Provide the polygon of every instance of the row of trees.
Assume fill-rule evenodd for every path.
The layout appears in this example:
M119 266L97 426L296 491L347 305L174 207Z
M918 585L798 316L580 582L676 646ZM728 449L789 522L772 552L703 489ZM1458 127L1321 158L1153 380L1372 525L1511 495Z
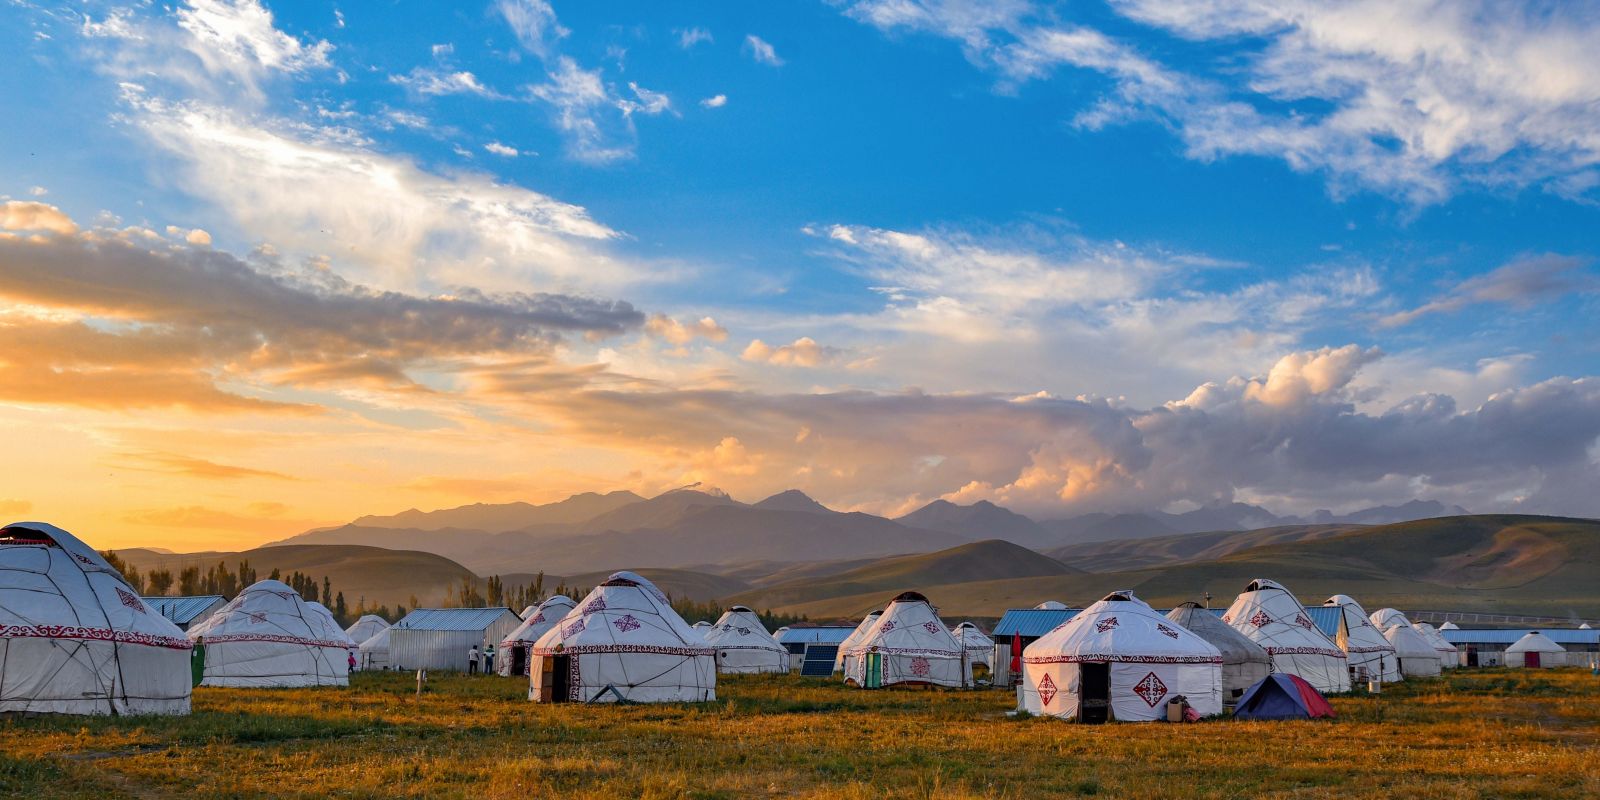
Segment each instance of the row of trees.
M230 600L245 588L260 580L257 570L246 560L239 561L233 570L224 559L202 572L199 566L182 567L176 576L167 567L143 573L112 551L101 553L140 594L147 596L180 596L219 595ZM375 614L393 622L406 614L406 606L398 606L392 611L386 606L367 607L364 598L359 599L355 609L350 607L342 591L335 590L329 577L324 575L319 582L314 576L296 570L284 576L279 569L273 569L267 577L286 584L308 602L320 602L330 610L340 625L348 626L364 614ZM411 607L415 608L418 602L412 596Z

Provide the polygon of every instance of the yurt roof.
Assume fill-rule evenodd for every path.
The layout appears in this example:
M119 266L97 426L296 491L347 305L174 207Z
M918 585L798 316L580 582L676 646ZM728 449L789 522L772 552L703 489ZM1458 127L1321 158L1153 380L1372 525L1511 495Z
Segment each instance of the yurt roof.
M1428 656L1439 657L1439 652L1435 646L1409 625L1393 625L1384 634L1386 640L1395 647L1397 657L1404 659Z
M1506 652L1565 652L1564 648L1539 631L1530 631L1516 642L1508 647Z
M745 606L732 606L705 635L706 642L720 649L748 649L787 650L770 635L756 614Z
M1058 601L1048 600L1035 605L1033 608L1037 610L1066 610L1068 606Z
M641 652L688 655L711 655L715 652L705 641L670 605L665 595L651 582L632 572L619 571L597 586L567 615L540 638L533 648L534 652L543 655L562 653Z
M1187 602L1167 612L1167 618L1186 628L1207 641L1220 651L1225 663L1270 663L1270 658L1266 651L1253 641L1222 621L1212 609L1207 609L1194 602Z
M349 638L328 613L317 611L293 589L280 581L266 579L251 585L214 614L188 631L189 639L204 637L208 644L220 643L230 638L248 640L265 634L278 637L277 641L295 641L309 645L345 647L350 644Z
M559 623L577 605L570 599L563 595L554 595L536 606L530 607L530 612L523 619L520 625L504 637L502 643L521 642L534 642L553 626Z
M1272 580L1258 578L1249 583L1224 615L1222 620L1272 653L1279 652L1311 653L1344 659L1346 655L1313 618L1312 614L1286 587ZM1336 607L1323 607L1330 609L1329 617L1341 613Z
M1368 615L1359 603L1348 595L1337 594L1325 601L1323 608L1332 609L1343 615L1348 634L1344 647L1349 654L1393 652L1394 647L1386 638L1381 630L1372 623ZM1334 620L1332 632L1320 625L1320 629L1337 643L1339 632L1338 620Z
M847 649L853 653L873 648L879 651L896 655L917 655L951 657L960 657L962 653L961 645L939 618L927 598L920 593L908 591L897 596L882 613L863 633L847 642Z
M1170 663L1224 663L1222 652L1204 638L1157 612L1128 590L1119 590L1088 606L1070 620L1031 644L1023 653L1023 660L1028 663L1095 662Z
M1441 631L1446 630L1456 630L1460 627L1451 621L1446 621L1436 628Z

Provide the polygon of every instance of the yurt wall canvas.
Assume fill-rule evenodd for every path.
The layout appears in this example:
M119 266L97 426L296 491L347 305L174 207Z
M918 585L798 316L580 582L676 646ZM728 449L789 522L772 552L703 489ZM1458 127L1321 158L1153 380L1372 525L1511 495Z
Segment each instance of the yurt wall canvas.
M1400 669L1405 678L1417 678L1436 677L1441 673L1440 653L1411 626L1409 622L1402 618L1392 623L1384 634L1386 639L1396 650L1395 655Z
M1531 631L1505 650L1506 667L1545 668L1567 666L1567 651L1548 637L1537 631Z
M575 607L574 601L563 595L554 595L538 605L527 609L521 624L500 642L495 665L496 670L501 676L528 675L531 661L530 654L533 644Z
M349 652L345 633L325 614L311 607L296 591L280 581L264 580L250 586L203 623L192 627L187 636L204 647L205 659L203 686L281 688L347 684Z
M1340 594L1330 597L1323 606L1339 608L1340 616L1335 642L1346 653L1347 665L1353 679L1365 681L1377 679L1383 682L1392 682L1403 680L1394 648L1374 624L1359 603L1349 596Z
M1283 586L1271 580L1259 579L1251 582L1228 609L1222 620L1267 651L1272 660L1273 671L1299 675L1320 692L1333 693L1350 691L1350 683L1346 655L1335 642L1321 632L1307 614L1305 606Z
M0 712L52 713L98 715L187 714L190 706L190 643L176 625L146 605L120 575L97 552L67 532L47 523L23 522L0 528Z
M916 592L905 592L895 598L879 618L849 649L845 680L861 688L877 688L900 684L923 684L950 687L971 686L971 671L965 653L925 597Z
M835 672L847 671L849 666L849 653L852 648L871 628L882 615L882 611L873 611L866 615L851 633L840 645L835 660Z
M705 642L714 649L718 672L730 674L755 673L787 673L789 669L789 651L769 634L754 611L747 607L735 605L724 613L705 636Z

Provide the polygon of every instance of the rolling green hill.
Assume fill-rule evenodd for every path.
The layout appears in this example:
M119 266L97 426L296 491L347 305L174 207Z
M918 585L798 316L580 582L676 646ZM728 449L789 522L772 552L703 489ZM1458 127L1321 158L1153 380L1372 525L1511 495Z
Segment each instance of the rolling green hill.
M1283 582L1305 602L1316 603L1337 592L1352 595L1370 609L1391 605L1405 609L1443 609L1600 617L1600 522L1593 520L1513 515L1488 515L1441 518L1354 529L1325 536L1286 541L1263 536L1270 543L1233 550L1219 558L1116 571L915 584L949 616L996 616L1006 608L1029 607L1047 598L1081 606L1116 588L1130 588L1155 606L1166 606L1212 594L1214 604L1228 604L1251 578L1266 577ZM847 595L821 584L809 595L796 591L773 609L818 617L852 617L881 605L895 590L876 585Z
M1090 572L1110 572L1197 561L1210 561L1266 545L1306 541L1340 535L1361 529L1366 526L1350 524L1308 524L1279 526L1246 531L1227 530L1132 539L1085 542L1045 551L1047 555Z

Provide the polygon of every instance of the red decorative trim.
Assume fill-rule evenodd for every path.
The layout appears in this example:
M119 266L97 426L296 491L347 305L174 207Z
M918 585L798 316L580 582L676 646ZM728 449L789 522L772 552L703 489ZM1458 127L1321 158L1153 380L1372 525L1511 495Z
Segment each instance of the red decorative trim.
M1100 633L1104 633L1120 626L1116 616L1111 616L1098 621L1095 625L1096 631Z
M348 649L348 645L342 642L323 640L317 640L278 634L255 634L227 634L215 636L208 636L202 635L203 642L208 646L214 644L238 642L268 642L343 649Z
M1394 647L1349 647L1347 650L1348 653L1392 653L1397 651Z
M962 651L950 651L925 648L876 648L860 647L847 651L852 655L859 655L874 652L882 654L897 655L928 656L946 658L961 658Z
M180 637L168 637L129 631L118 631L107 628L92 628L69 626L0 625L0 638L39 638L70 639L90 641L104 641L183 650L192 649L193 645L188 639Z
M60 548L56 542L46 539L0 538L0 545L7 546L11 545L26 546L36 546L55 547Z
M1344 651L1337 649L1306 647L1277 648L1263 645L1264 649L1271 655L1285 654L1290 655L1322 655L1340 658L1346 658Z
M628 653L646 653L691 656L705 656L714 657L717 648L702 648L647 645L582 645L564 647L560 649L546 648L531 648L530 653L540 656L552 656L623 652Z
M1023 657L1023 662L1032 664L1069 663L1097 663L1101 662L1132 663L1180 664L1191 663L1224 663L1220 656L1134 656L1109 654L1090 654Z
M1271 617L1266 614L1264 610L1259 610L1257 613L1249 618L1248 622L1258 628L1263 627L1272 622Z
M114 587L121 603L125 606L141 614L146 614L148 613L142 601L136 596L126 591L119 587Z
M1180 638L1179 632L1161 623L1157 623L1156 628L1162 634L1176 640Z
M924 657L914 657L911 661L909 666L910 672L914 675L921 677L927 677L931 671L930 662Z
M1152 708L1167 694L1167 687L1154 672L1150 672L1133 687L1132 692L1140 697Z

